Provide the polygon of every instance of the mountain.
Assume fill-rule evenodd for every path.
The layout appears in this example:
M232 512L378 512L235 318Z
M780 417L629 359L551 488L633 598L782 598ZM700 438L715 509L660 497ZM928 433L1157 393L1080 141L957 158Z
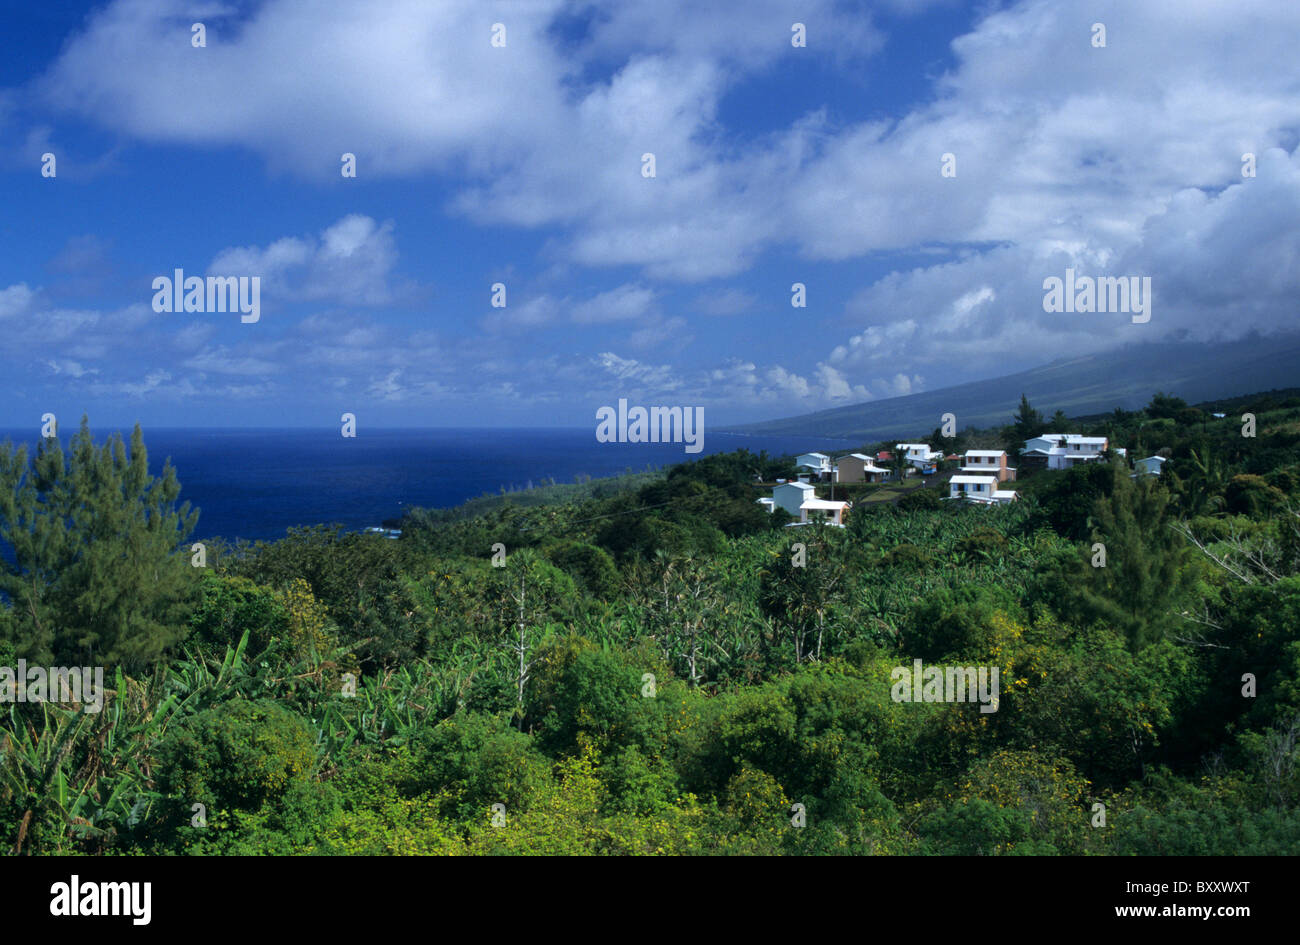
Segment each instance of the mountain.
M958 429L1009 424L1023 392L1046 417L1060 409L1070 416L1106 413L1117 407L1133 409L1146 405L1156 391L1164 391L1194 403L1271 389L1300 386L1300 333L1264 337L1254 336L1231 342L1167 342L1136 345L1112 352L1063 359L1023 372L900 397L835 408L792 417L729 427L716 432L773 435L803 435L869 442L898 435L923 436L940 426L943 413L954 413Z

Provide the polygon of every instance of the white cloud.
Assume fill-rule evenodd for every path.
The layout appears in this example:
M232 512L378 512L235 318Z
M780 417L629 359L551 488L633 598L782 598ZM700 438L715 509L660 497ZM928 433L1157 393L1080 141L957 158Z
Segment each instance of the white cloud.
M653 290L639 284L626 284L597 295L574 306L571 315L573 321L588 324L642 319L652 312L656 296Z
M633 386L638 391L669 392L677 389L680 385L670 365L654 365L618 356L612 352L603 352L593 359L595 364L621 383Z
M319 237L284 237L263 248L254 246L230 248L219 252L207 269L210 275L260 276L263 297L278 297L293 301L334 301L342 304L381 305L393 301L399 290L392 282L397 253L391 221L380 224L365 215L351 214L322 231Z
M534 328L550 324L556 320L560 306L559 301L549 295L543 294L529 298L521 304L517 303L501 308L492 309L482 320L481 324L485 330L495 333L503 333L518 329Z
M280 372L284 365L270 360L249 356L233 355L225 346L213 349L206 350L185 360L183 364L187 369L224 374L249 375L262 376Z
M784 366L744 360L690 370L603 354L595 360L606 377L668 391L691 384L716 396L826 403L915 391L930 379L985 376L1184 330L1200 338L1290 326L1299 289L1300 98L1294 52L1300 6L1292 2L1180 0L1096 1L1086 10L1049 0L990 3L951 48L955 64L908 113L847 123L815 97L784 130L745 137L719 123L727 93L804 51L789 48L789 6L774 0L593 5L537 0L511 5L507 50L488 46L488 18L477 2L311 5L271 0L244 19L214 11L207 50L189 47L185 4L118 2L93 15L36 87L47 101L141 140L251 149L277 171L337 183L337 154L356 152L361 176L447 175L451 209L473 222L547 228L547 262L563 267L640 267L618 289L571 303L562 287L483 317L482 326L495 335L561 321L626 326L628 337L600 342L636 351L679 343L690 334L656 281L702 282L737 275L774 248L822 263L898 254L934 262L891 272L852 295L839 336L814 340L822 351L780 351ZM471 370L505 374L520 368L499 337L470 339L456 352L427 338L409 344L389 329L345 324L352 314L331 311L290 331L297 347L216 347L206 330L186 325L174 337L175 348L196 364L325 366L389 397L389 385L426 390L459 354ZM353 214L322 231L224 251L211 266L265 274L268 295L348 306L384 306L407 290L392 283L397 250L392 224ZM133 306L113 314L51 307L23 283L0 291L0 312L15 346L43 340L42 357L90 365L162 323ZM1043 313L1041 280L1071 267L1100 274L1151 275L1156 295L1152 321ZM847 4L810 0L796 14L837 59L869 56L883 40L872 20ZM524 360L562 382L591 383L589 358ZM700 294L694 308L705 314L738 313L756 304L745 290ZM560 15L590 18L588 35L570 49L549 30ZM938 5L927 0L887 0L888 11L909 15ZM1108 48L1092 48L1089 27L1097 19L1108 24ZM1241 154L1259 155L1259 177L1242 180ZM940 155L956 155L957 177L940 176ZM657 178L640 176L644 152L656 154Z
M36 301L36 292L23 283L19 283L0 290L0 320L27 314L31 311Z
M98 369L85 367L78 362L68 359L47 359L45 363L55 375L65 375L75 378L79 378L91 374L98 373Z

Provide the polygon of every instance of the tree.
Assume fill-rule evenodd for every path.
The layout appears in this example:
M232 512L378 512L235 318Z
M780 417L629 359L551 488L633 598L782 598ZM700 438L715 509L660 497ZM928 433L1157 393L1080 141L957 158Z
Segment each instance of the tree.
M891 455L889 466L894 475L895 479L899 482L905 482L906 472L910 465L905 452L901 449L895 448Z
M1162 392L1157 392L1153 397L1150 403L1145 409L1148 416L1154 419L1175 418L1181 410L1187 409L1188 405L1185 400Z
M801 559L789 550L777 554L760 576L759 605L765 616L786 627L791 632L796 663L809 659L815 661L821 658L828 615L843 594L847 569L843 558L828 536L831 526L815 525L799 530L806 548Z
M297 581L305 581L311 593L327 610L329 618L338 625L340 642L351 647L366 671L382 671L423 657L432 628L427 614L417 605L415 585L402 573L403 542L386 541L367 534L345 533L340 525L292 528L285 538L270 544L259 542L244 556L229 561L228 571L284 592Z
M1206 450L1191 449L1187 460L1179 466L1185 474L1180 479L1175 472L1170 471L1175 488L1181 492L1180 501L1184 512L1190 517L1218 512L1224 505L1224 493L1228 480L1228 471L1222 459Z
M0 447L0 540L12 548L13 557L0 563L0 588L12 606L10 629L23 657L60 664L121 664L129 668L155 663L187 634L187 615L198 590L197 569L191 567L186 542L199 516L187 503L175 508L181 488L169 461L158 478L149 475L146 449L139 425L132 432L129 452L118 433L96 448L84 416L78 433L71 438L66 455L57 440L42 442L31 460L25 447Z
M1232 476L1224 493L1224 500L1227 511L1234 514L1246 515L1252 518L1262 518L1275 509L1285 504L1286 496L1281 490L1268 484L1263 477L1246 474Z
M723 606L714 575L699 561L690 556L675 558L661 551L647 570L655 575L642 604L665 662L680 670L692 687L698 687L704 679L706 667L716 663L719 653L713 629L714 619Z
M1045 430L1045 424L1042 414L1032 406L1023 392L1017 412L1013 418L1013 434L1017 449L1022 445L1024 441L1039 435Z
M1086 617L1100 620L1124 633L1135 652L1162 636L1178 601L1196 579L1189 562L1190 549L1174 526L1169 493L1152 476L1132 480L1119 464L1109 464L1113 478L1110 493L1095 500L1093 542L1105 545L1105 565L1095 566L1096 548L1085 548L1079 561L1075 581L1071 582L1079 611Z
M507 650L511 653L516 694L516 717L521 731L524 723L525 693L536 662L535 650L553 610L563 601L571 601L577 593L570 578L531 549L523 549L510 554L501 573L500 601L502 606L501 624Z

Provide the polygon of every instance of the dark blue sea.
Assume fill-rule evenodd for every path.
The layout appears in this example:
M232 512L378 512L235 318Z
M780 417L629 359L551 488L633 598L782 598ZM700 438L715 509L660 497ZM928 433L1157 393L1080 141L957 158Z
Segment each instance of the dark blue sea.
M706 432L703 452L688 456L682 444L625 444L596 442L593 429L362 429L355 438L343 438L335 427L328 429L143 429L151 471L157 474L169 456L182 486L181 498L202 510L194 538L277 539L291 526L338 523L355 530L401 516L405 506L452 507L474 497L541 485L544 478L573 483L580 474L597 478L661 468L704 455L743 448L772 455L847 448L858 444L812 437L764 437ZM0 437L34 445L38 431L0 430ZM111 431L91 430L97 442ZM65 444L69 430L60 430Z

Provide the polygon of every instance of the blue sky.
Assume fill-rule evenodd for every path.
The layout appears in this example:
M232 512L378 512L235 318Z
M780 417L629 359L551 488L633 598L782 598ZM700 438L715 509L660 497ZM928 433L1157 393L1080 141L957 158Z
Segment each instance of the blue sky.
M596 407L617 403L704 405L710 426L787 415L994 377L1063 357L1173 337L1209 340L1294 329L1300 290L1300 69L1294 56L1300 9L1292 0L967 3L953 0L596 3L556 0L337 3L320 0L188 3L121 1L92 5L48 2L5 14L0 61L0 368L6 376L0 426L35 426L44 412L103 426L333 425L348 410L364 425L592 425ZM1140 326L1123 313L1044 313L1043 279L1079 273L1152 277L1153 318ZM154 276L185 273L259 276L262 317L152 311ZM340 176L341 153L357 155L357 178ZM807 285L807 308L790 306L792 283ZM192 23L205 23L207 47L191 46ZM805 23L807 47L791 46L792 23ZM489 305L495 282L506 284L506 308ZM956 177L940 175L942 154L956 155ZM656 177L641 176L643 153L655 153ZM493 23L506 25L505 48L491 46ZM55 154L57 177L40 175L45 153ZM1256 177L1242 176L1244 153L1255 154ZM1092 45L1097 22L1106 26L1106 47Z

